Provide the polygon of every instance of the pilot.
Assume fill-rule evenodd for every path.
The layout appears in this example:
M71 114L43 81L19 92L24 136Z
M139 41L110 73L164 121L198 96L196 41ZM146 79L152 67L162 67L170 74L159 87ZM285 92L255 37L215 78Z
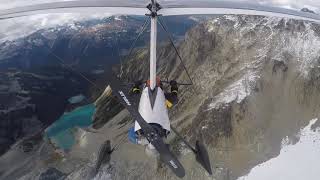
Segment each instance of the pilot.
M172 91L168 92L165 92L166 104L167 108L172 108L176 103L177 105L178 99L178 85L176 81L175 80L171 80L169 83L171 87L170 90ZM131 95L132 94L138 95L141 94L141 87L143 84L143 82L141 81L136 81L131 91ZM162 89L163 89L163 85L159 78L157 76L157 86L158 86ZM147 86L149 86L150 82L150 80L147 81Z
M158 91L159 95L157 94L157 98L161 99L162 96L165 102L164 109L165 110L161 110L161 106L159 112L164 112L157 115L155 116L159 117L157 116L163 116L163 118L158 118L159 120L160 121L155 120L151 122L148 121L148 119L145 119L154 129L160 136L166 138L167 136L170 132L170 124L169 119L167 113L167 109L171 108L178 103L178 86L177 82L173 80L169 82L170 86L170 92L164 92L163 89L163 85L160 80L161 79L157 77L157 84L156 88L160 87L159 88ZM149 117L147 115L144 117L145 109L144 107L146 107L145 103L143 103L144 99L144 97L149 97L148 93L148 88L150 84L150 83L149 79L146 83L141 82L143 81L138 81L136 82L131 90L131 95L141 95L139 110L140 114L145 118L145 117ZM143 131L140 127L138 123L136 122L134 127L130 128L129 131L128 136L130 141L135 144L146 145L148 145L149 149L153 149L153 147L152 146L144 136ZM143 90L140 89L144 86L145 86ZM142 111L141 109L141 105L143 109Z

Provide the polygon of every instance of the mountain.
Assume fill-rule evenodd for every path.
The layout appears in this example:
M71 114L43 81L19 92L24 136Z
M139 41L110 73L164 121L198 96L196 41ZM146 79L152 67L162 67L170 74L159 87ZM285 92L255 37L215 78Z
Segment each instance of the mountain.
M220 16L198 24L189 30L182 41L177 42L178 48L194 83L194 86L179 86L179 102L176 107L170 110L170 118L173 126L177 127L178 131L194 145L196 139L202 139L207 146L214 173L213 177L209 177L203 169L196 163L193 155L172 132L168 140L186 169L186 179L237 179L248 174L252 168L281 154L284 140L290 144L295 144L305 137L299 134L319 113L320 46L320 26L312 23L286 19L270 18L259 16ZM94 133L79 129L76 131L78 144L67 154L63 156L57 153L47 141L40 141L28 155L17 150L10 150L0 158L0 177L13 178L33 179L46 172L48 166L56 168L69 179L86 179L96 161L99 146L107 139L111 140L112 146L117 146L111 157L111 162L100 169L95 179L177 179L168 169L154 158L146 156L143 147L134 145L126 140L128 128L132 127L132 122L127 111L122 109L110 95L111 89L107 88L96 103L97 111L94 121L98 132ZM161 78L175 79L180 82L187 82L187 77L174 50L169 44L163 42L158 48L158 73ZM141 47L135 51L131 59L122 64L123 73L121 77L131 82L137 79L148 79L148 48ZM313 128L317 133L319 129L319 123L313 123ZM119 73L119 65L115 65L114 69ZM24 166L27 164L36 164L32 167ZM14 165L7 168L9 161Z
M319 128L314 128L314 125L320 121L317 119L312 119L310 123L299 132L300 138L297 143L293 143L288 139L283 139L282 146L279 156L271 159L253 168L248 175L240 178L245 180L256 179L266 180L269 179L277 179L280 177L284 179L298 180L302 178L311 179L317 179L318 175L318 165L317 167L319 156L319 145L320 141L319 136ZM300 164L297 167L297 162ZM286 167L284 168L278 168L280 167Z
M300 21L254 16L222 16L200 24L188 31L183 42L180 43L178 48L194 82L194 86L180 88L179 94L180 98L179 103L170 113L170 118L174 126L178 127L179 131L193 143L201 137L208 146L215 173L216 179L235 179L248 173L251 168L278 155L282 146L283 139L288 138L290 142L296 143L300 129L307 125L311 119L316 118L319 112L319 68L320 36L319 25ZM176 79L181 82L187 82L187 77L173 49L169 45L161 48L159 55L158 68L159 76L163 78ZM146 162L138 163L136 158L123 155L127 149L132 148L127 142L116 156L111 167L118 167L109 171L112 177L118 177L135 178L128 171L124 172L120 169L128 169L138 166L135 171L139 172L151 165ZM146 79L148 75L148 51L141 49L134 58L123 66L124 72L123 76L130 81L137 79ZM187 178L207 179L206 173L196 165L190 156L181 155L181 160L187 167ZM158 166L158 169L142 173L145 179L175 179L170 172ZM179 148L178 153L182 154L187 150L174 138L171 142ZM111 119L106 125L109 131L120 127ZM121 137L114 137L112 142L119 142ZM130 123L121 126L130 127Z
M49 67L31 71L30 72L22 71L15 69L11 69L10 72L1 73L0 78L1 85L0 94L1 101L0 116L0 131L1 129L0 142L1 146L0 153L4 153L8 148L18 140L39 132L59 118L63 113L68 105L67 99L79 93L87 91L88 84L79 75L60 68Z
M42 130L55 121L66 111L71 108L67 100L71 97L80 94L85 94L88 100L92 102L95 97L95 93L100 93L104 85L101 88L100 82L105 84L105 79L111 71L112 65L119 63L119 58L127 53L132 43L137 36L145 20L145 17L123 16L114 17L113 16L108 18L78 22L47 29L40 30L26 37L17 39L13 41L7 41L0 44L0 79L1 83L0 88L0 154L4 153L8 148L18 140ZM178 40L196 21L187 17L178 17L165 21L171 26L174 37ZM137 46L145 46L148 42L148 35L143 35L136 43ZM160 40L165 38L164 33L161 33Z
M316 14L315 12L307 8L302 8L301 10L302 12L306 12Z
M61 63L55 56L61 57L65 64L70 65L80 71L91 71L96 68L104 67L118 62L120 55L126 54L132 43L141 29L146 18L138 16L122 16L116 17L112 16L104 19L87 21L46 29L40 30L24 38L21 38L14 41L6 41L0 45L0 70L5 70L9 68L29 69L31 68L58 65ZM171 19L165 20L170 27L171 31L176 38L183 36L188 29L195 24L195 20L185 17L179 17ZM137 42L137 46L142 46L149 43L149 33L145 33ZM162 31L159 37L160 40L166 37ZM145 32L148 32L150 27L148 25Z
M116 47L121 45L124 49L129 47L131 41L133 41L139 28L143 24L143 19L139 18L121 17L124 19L116 19L114 16L100 20L95 20L47 29L41 30L32 34L27 37L8 42L1 44L0 67L4 70L12 67L22 69L28 69L38 67L57 65L61 63L53 54L60 57L67 64L69 64L80 70L91 70L100 66L108 64L118 59L116 52Z

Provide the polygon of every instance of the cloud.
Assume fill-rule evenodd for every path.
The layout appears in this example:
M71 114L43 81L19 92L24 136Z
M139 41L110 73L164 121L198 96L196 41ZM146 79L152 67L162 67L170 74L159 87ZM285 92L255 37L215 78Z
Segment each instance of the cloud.
M277 6L287 8L293 9L297 9L299 10L303 8L307 8L315 11L320 12L320 1L318 0L257 0L261 3L267 5Z
M0 36L0 42L2 42L8 40L13 40L17 38L26 36L32 33L41 29L53 27L60 25L65 25L69 24L72 25L76 21L80 21L92 19L99 19L110 16L111 15L107 13L103 14L94 14L87 16L86 16L79 14L69 13L65 13L67 14L53 14L37 15L26 17L21 17L12 19L2 20L1 19Z
M0 42L3 42L7 40L13 40L17 38L23 37L41 29L57 26L57 25L72 24L76 21L80 21L85 20L102 18L110 16L109 13L84 15L75 13L67 13L63 14L46 14L36 15L25 17L14 18L12 19L1 20L0 35ZM0 5L0 9L8 9L22 6L31 5L50 2L67 1L65 0L1 0Z
M1 0L0 5L0 9L8 9L18 7L30 5L40 4L43 3L56 2L69 1L67 0Z

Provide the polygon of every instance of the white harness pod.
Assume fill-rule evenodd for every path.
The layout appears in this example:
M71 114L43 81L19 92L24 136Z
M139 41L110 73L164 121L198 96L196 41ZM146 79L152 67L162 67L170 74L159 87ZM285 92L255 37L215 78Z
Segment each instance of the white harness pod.
M152 107L150 100L148 87L145 87L141 95L140 101L139 104L139 112L144 119L147 123L156 123L162 126L162 128L168 130L166 131L170 131L170 124L167 107L166 106L166 99L164 93L160 87L156 87L157 89L157 93L153 108ZM134 128L135 132L141 129L140 125L136 120L135 122L135 126Z

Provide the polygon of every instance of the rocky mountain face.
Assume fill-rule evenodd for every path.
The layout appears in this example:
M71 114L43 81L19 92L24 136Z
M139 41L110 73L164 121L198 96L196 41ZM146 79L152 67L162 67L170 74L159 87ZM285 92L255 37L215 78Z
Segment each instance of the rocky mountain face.
M0 94L1 99L0 116L0 128L1 132L0 137L0 145L1 143L0 153L4 153L10 146L20 139L37 133L45 128L61 116L68 104L67 99L75 94L87 91L87 84L79 75L64 70L59 67L57 68L44 68L38 71L34 70L32 72L20 71L16 69L9 72L3 73L0 76L1 87Z
M112 17L103 19L76 23L69 25L51 28L41 30L26 37L12 41L5 42L0 45L1 49L0 56L1 69L5 70L11 67L22 69L27 69L39 67L58 65L61 63L55 56L59 56L65 63L70 65L79 70L91 71L110 63L115 62L118 58L116 51L118 47L128 48L130 40L133 41L138 29L143 23L143 18L138 18L120 17L124 19ZM142 39L139 43L143 42Z
M296 143L300 137L298 133L300 129L308 124L311 119L317 118L319 113L320 41L320 26L306 22L257 16L220 16L199 24L187 32L183 41L178 44L178 48L194 83L194 86L180 86L179 93L179 102L170 112L170 118L173 126L194 145L195 139L201 139L207 145L214 173L213 177L208 176L204 170L196 163L193 154L171 133L168 140L179 157L186 170L186 179L215 179L219 180L234 179L247 174L251 168L278 155L282 146L283 139L292 144ZM112 146L117 145L117 150L112 153L110 164L102 166L95 179L177 179L168 169L154 158L146 156L143 148L126 141L127 131L132 125L128 113L119 106L110 96L110 89L106 88L103 94L96 102L97 112L94 118L98 133L92 133L79 130L77 139L78 143L64 158L60 158L46 142L30 153L36 158L30 160L26 158L25 162L37 164L36 168L16 168L21 175L22 179L35 179L46 172L48 166L55 168L68 179L87 179L87 175L96 160L96 154L101 144L107 139L111 140ZM165 43L158 47L158 73L161 78L175 79L180 82L187 82L187 77L174 50L169 45ZM136 50L131 60L124 62L122 68L116 67L117 71L122 73L123 80L131 81L148 78L149 54L147 49L141 48ZM21 153L11 151L3 156L7 162L19 162L18 158L13 161L13 154L18 154L21 158ZM0 168L0 173L7 177L18 177L7 172L4 168Z
M316 118L319 113L319 102L320 32L319 25L301 21L253 16L221 16L200 24L190 30L186 35L184 41L180 43L178 48L193 79L194 86L180 88L179 94L180 98L179 103L170 113L171 122L193 143L198 139L202 139L209 148L215 179L234 179L249 172L252 167L278 155L284 138L289 138L290 143L295 143L300 138L297 134L301 128L307 125L311 119ZM163 78L175 79L181 82L187 82L187 77L173 49L169 45L165 45L159 49L158 75ZM110 171L111 177L133 179L137 177L134 173L122 170L139 166L134 170L139 172L151 165L146 162L137 162L136 158L119 153L115 155ZM148 50L140 49L136 53L133 59L123 64L123 78L131 81L138 79L146 79L148 75ZM195 163L193 158L183 153L185 148L174 138L171 143L179 147L181 161L185 164L187 173L186 179L210 179L202 169ZM143 171L143 178L150 179L175 179L169 170L158 166L155 170ZM120 128L111 122L106 125L111 129ZM122 148L127 150L130 145L125 144ZM117 137L111 140L115 142L121 140ZM125 150L118 150L125 154ZM104 107L98 105L98 109Z
M90 20L52 28L40 30L26 37L11 41L7 41L0 44L0 69L5 70L9 68L29 69L31 68L57 65L62 64L55 56L59 57L67 64L78 70L91 72L96 69L103 68L119 62L119 56L126 54L132 43L141 29L145 19L144 17L126 16L122 16L116 17L112 16L107 18L95 20ZM179 17L166 20L168 25L172 25L170 29L175 38L182 37L189 28L195 24L195 20L185 17ZM147 33L137 40L137 46L142 46L149 42L149 34ZM162 31L159 38L162 39L166 37ZM148 25L145 32L150 30Z

